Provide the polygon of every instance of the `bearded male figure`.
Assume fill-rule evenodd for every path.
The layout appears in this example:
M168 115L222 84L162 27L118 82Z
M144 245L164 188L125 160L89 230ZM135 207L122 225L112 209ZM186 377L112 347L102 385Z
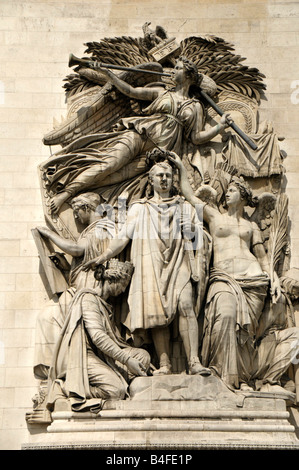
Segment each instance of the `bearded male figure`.
M130 381L137 376L146 376L150 365L150 357L146 350L131 347L121 337L115 325L112 307L108 302L110 297L116 297L124 292L131 278L132 270L132 264L114 259L110 261L106 269L102 266L98 267L94 275L98 282L95 289L87 288L79 290L75 295L69 308L69 312L62 329L56 345L52 363L49 374L49 392L46 406L51 410L70 405L74 411L79 411L101 408L106 399L125 399Z

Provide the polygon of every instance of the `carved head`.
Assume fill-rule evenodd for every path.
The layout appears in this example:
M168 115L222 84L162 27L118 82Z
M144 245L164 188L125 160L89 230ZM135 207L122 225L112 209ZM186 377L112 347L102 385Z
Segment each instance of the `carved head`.
M238 197L233 195L234 191L234 187L238 191L239 195L239 200L246 206L255 207L256 203L254 198L253 193L248 183L241 177L233 176L229 184L226 194L226 204L229 205Z
M133 264L127 261L126 262L122 262L114 258L109 260L106 267L103 265L99 265L96 269L94 275L95 279L102 282L102 286L103 296L107 298L111 296L115 297L119 295L124 292L130 281L134 270Z
M177 188L178 184L177 179L177 170L167 158L168 152L161 149L153 149L152 151L147 153L147 162L151 167L148 174L148 181L149 185L147 193L147 197L152 196L155 190L159 193L164 192L169 192L169 197L177 193Z
M78 195L71 200L71 204L73 211L75 219L79 219L82 224L89 223L90 212L95 212L101 201L101 197L97 193L89 192Z
M179 68L181 64L184 75L185 78L189 78L193 84L199 84L201 77L201 76L198 72L197 66L189 59L188 58L184 56L180 56L177 61L176 64L175 69Z
M169 197L173 196L176 192L174 181L174 171L172 166L166 161L162 162L158 162L150 169L149 174L148 180L150 188L149 196L155 193L165 197Z

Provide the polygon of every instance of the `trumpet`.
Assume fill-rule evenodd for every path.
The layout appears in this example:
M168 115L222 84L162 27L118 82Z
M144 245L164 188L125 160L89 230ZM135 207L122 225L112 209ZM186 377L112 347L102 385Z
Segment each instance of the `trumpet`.
M89 59L81 59L70 53L69 58L68 66L71 67L78 65L88 67L92 64L90 63L94 63L95 62Z
M95 70L103 68L120 70L125 71L143 73L148 73L156 75L168 77L172 77L173 74L135 67L128 67L111 64L104 63L93 60L85 59L80 59L70 53L69 60L69 67L77 65L93 68ZM257 146L232 120L229 125L253 150L257 150ZM204 90L200 89L201 96L205 99L208 104L216 111L218 115L222 116L224 113L222 110L211 98ZM148 65L153 66L153 63Z
M143 73L148 73L157 75L162 76L166 76L171 77L173 74L161 72L148 69L144 69L135 67L128 67L111 64L103 63L98 61L86 59L81 59L70 53L68 66L71 67L78 65L84 67L89 67L95 69L99 69L103 68L119 70L125 71L129 71Z

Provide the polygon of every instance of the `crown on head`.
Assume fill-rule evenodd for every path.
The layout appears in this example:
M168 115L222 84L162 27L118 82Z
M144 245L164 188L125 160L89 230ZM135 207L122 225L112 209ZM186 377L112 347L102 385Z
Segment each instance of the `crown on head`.
M123 262L115 258L111 258L107 263L107 265L105 271L107 272L108 270L109 274L113 274L111 273L119 274L120 276L125 275L126 275L130 277L132 276L134 270L134 266L131 262L127 261Z

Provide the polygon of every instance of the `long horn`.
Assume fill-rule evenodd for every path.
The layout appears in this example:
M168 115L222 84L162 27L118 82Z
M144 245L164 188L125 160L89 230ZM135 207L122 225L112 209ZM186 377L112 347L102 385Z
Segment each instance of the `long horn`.
M88 67L92 66L95 70L98 68L103 68L116 70L127 71L152 74L162 76L166 76L170 77L173 75L169 73L165 73L148 69L144 69L136 67L129 67L103 63L94 60L84 59L80 59L72 54L69 54L69 67L77 65L82 65L80 66Z
M72 54L70 54L69 57L69 61L68 66L71 67L75 66L76 65L80 65L88 67L92 61L88 59L81 59Z
M69 66L80 65L87 67L89 67L92 63L95 69L98 67L103 68L130 71L142 73L149 73L158 75L171 77L173 74L161 72L148 70L135 67L128 67L109 64L93 61L86 59L80 59L70 53L69 60ZM257 146L234 122L230 122L230 127L250 146L253 150L257 150ZM209 95L202 90L200 90L202 96L221 117L224 113L210 97Z

